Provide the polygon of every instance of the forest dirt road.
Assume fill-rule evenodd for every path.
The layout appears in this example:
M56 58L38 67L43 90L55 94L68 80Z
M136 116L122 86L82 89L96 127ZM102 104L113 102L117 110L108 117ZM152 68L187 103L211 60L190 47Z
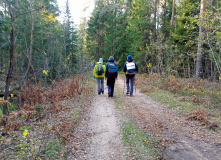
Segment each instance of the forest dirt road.
M170 142L170 145L165 150L161 159L188 160L220 160L221 154L221 142L220 135L212 131L209 132L203 127L196 122L185 120L185 118L174 111L153 101L153 100L141 92L137 89L136 93L134 93L134 97L128 97L120 93L120 98L126 101L123 107L124 112L131 115L133 123L137 125L147 136L150 134L159 137L164 141ZM80 145L74 152L75 158L72 159L114 160L116 159L121 160L126 159L126 147L123 146L120 129L122 122L120 114L115 112L115 106L113 98L107 98L107 89L105 86L105 95L96 95L93 100L87 114L78 128L76 132L76 143ZM123 92L124 86L124 79L119 77L115 84L115 88Z
M121 120L120 116L116 112L115 108L114 99L107 97L107 88L105 83L105 90L103 95L96 95L93 100L87 114L84 119L82 123L78 128L78 130L76 133L76 137L78 138L78 142L80 147L80 152L76 151L76 155L75 159L99 160L120 160L125 159L125 152L126 152L121 140L120 125L121 127Z

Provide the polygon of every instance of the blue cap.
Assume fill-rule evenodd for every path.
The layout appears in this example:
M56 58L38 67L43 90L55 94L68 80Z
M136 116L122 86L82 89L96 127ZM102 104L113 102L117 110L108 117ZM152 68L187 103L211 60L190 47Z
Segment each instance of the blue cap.
M132 59L132 57L133 56L129 55L128 54L127 59Z
M103 59L101 58L100 57L99 62L102 62L103 64Z

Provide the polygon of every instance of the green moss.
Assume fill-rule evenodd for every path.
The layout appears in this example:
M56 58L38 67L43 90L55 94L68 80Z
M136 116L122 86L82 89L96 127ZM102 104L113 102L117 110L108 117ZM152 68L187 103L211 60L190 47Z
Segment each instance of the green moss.
M23 126L19 128L19 131L32 130L33 132L34 128L35 127L29 126Z
M29 151L28 148L26 148L22 149L26 152Z
M19 145L15 146L13 150L17 150L17 151L21 149L22 148L22 144L17 144Z

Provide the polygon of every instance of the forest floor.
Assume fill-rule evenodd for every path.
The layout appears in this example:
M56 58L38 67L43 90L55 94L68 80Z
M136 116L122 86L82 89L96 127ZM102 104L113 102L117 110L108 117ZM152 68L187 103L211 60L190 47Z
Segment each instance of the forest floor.
M28 121L23 114L13 119L12 123L16 125L10 127L15 130L6 131L6 127L0 126L0 159L55 159L98 160L149 159L184 160L188 159L195 160L219 160L221 156L221 150L220 109L214 109L212 113L207 110L213 110L207 106L205 113L207 121L191 120L186 115L192 114L196 105L190 102L181 104L177 101L172 100L165 94L171 94L179 98L179 96L169 92L160 90L151 90L151 84L144 76L137 80L137 86L141 88L136 88L134 92L134 97L125 96L126 89L123 75L119 75L115 85L114 98L108 98L107 93L106 80L105 83L105 90L103 95L97 95L96 87L96 83L91 74L86 81L82 81L84 85L75 96L66 97L59 100L54 109L48 110L54 105L44 106L35 109L43 111L32 115ZM67 89L76 87L74 86L67 86L67 79L56 85ZM169 98L169 101L174 108L167 105L160 104L159 98L164 100ZM157 99L150 94L152 93L159 95ZM22 126L17 126L18 122L21 122ZM209 126L214 123L215 124L211 129ZM145 83L144 88L142 88L142 83ZM156 74L153 83L157 79ZM71 82L75 82L76 77ZM29 97L32 92L29 87L30 92ZM189 110L186 113L184 109ZM23 134L27 131L27 135ZM155 98L158 102L152 99ZM190 110L191 106L193 110Z
M175 111L154 101L149 97L136 89L136 93L134 93L134 97L129 97L122 93L125 93L123 75L116 80L114 98L108 98L107 95L106 81L105 84L105 95L97 95L93 98L92 102L74 133L75 137L73 143L76 144L69 159L129 159L169 159L182 160L186 159L197 160L219 160L221 156L221 141L220 134L214 131L207 129L195 121L187 120Z

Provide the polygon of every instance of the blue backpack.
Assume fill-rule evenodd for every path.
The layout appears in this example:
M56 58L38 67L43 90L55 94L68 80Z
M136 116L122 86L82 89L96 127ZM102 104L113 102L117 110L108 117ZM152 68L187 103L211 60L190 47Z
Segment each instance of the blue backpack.
M117 72L117 67L115 63L109 63L108 66L108 72L109 74L113 74Z
M135 71L136 67L134 62L126 62L126 66L127 70L126 74L130 75L134 75L135 73Z

